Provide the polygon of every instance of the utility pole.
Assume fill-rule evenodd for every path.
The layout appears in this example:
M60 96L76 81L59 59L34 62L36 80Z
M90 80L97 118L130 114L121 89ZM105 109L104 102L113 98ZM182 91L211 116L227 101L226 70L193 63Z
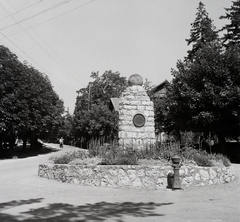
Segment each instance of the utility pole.
M90 107L91 101L91 85L92 87L91 83L89 83L89 87L88 100L88 112L90 110L91 106Z

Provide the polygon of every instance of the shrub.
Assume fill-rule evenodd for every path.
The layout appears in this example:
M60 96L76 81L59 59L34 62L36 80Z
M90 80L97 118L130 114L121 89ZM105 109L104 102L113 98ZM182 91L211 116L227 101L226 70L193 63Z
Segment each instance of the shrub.
M189 161L200 166L204 166L211 167L209 166L219 165L230 166L231 164L228 158L220 154L209 154L204 150L198 150L193 147L189 146L184 146L180 148L180 144L175 142L160 143L154 144L150 144L146 145L145 149L133 151L133 147L127 147L126 150L119 147L115 140L111 144L107 143L102 145L98 140L95 140L90 143L89 150L77 149L73 151L64 154L60 156L51 158L55 164L72 164L95 165L99 164L106 165L138 165L138 159L144 160L152 165L151 161L152 162L160 160L165 164L170 163L171 165L171 158L175 155L179 155L183 163L188 163Z
M231 164L230 160L226 157L222 155L222 159L223 165L227 167L231 165Z
M214 160L218 162L222 162L223 165L227 167L231 165L231 163L229 159L225 156L221 154L212 154L210 155L212 160Z
M148 159L157 160L161 159L165 160L170 161L172 156L179 154L180 148L179 143L175 142L167 142L165 143L158 143L146 145L146 147L142 150L137 150L136 152L139 160L140 159Z
M72 160L68 157L70 156L64 155L60 156L55 156L50 158L50 160L52 160L54 164L67 164Z
M88 152L85 150L79 149L75 149L77 150L70 151L65 153L60 156L56 156L50 157L50 161L51 159L54 163L55 164L67 164L74 160L75 159L83 159L88 157Z
M197 153L195 153L193 157L193 159L197 164L199 166L205 166L209 167L213 166L213 164L208 156L208 155Z
M93 166L101 164L101 160L102 161L100 158L96 157L86 157L88 158L80 159L75 159L69 162L70 165L95 165Z
M102 165L136 165L138 164L138 160L136 152L132 151L125 151L121 150L117 151L115 150L111 150L107 152L103 155L101 166Z

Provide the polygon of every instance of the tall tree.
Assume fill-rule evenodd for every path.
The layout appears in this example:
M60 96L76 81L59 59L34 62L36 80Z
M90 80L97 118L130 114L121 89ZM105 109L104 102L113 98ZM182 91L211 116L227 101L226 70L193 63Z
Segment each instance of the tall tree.
M30 138L33 146L36 144L37 138L45 138L49 139L55 135L52 134L57 134L57 131L61 124L62 120L61 114L62 114L64 110L63 103L53 89L50 81L47 76L41 73L34 68L25 64L24 67L25 83L25 87L23 91L22 85L18 100L25 102L27 106L27 110L25 114L28 113L27 118L22 118L21 125L19 130L21 135Z
M64 139L64 144L74 145L74 141L73 128L73 115L72 115L68 113L67 113L62 117L63 119L62 124L58 132L58 138L59 138L63 137Z
M48 137L54 133L60 125L61 121L61 114L64 110L63 103L53 89L48 77L32 67L22 63L17 58L17 56L10 52L10 50L3 46L0 46L0 125L0 133L4 136L5 132L13 132L17 131L22 138L26 141L28 137L32 142L32 146L36 145L37 138Z
M222 39L224 44L228 45L228 46L237 44L240 45L240 0L236 0L232 2L234 4L229 8L225 8L226 12L226 14L225 15L220 17L220 19L225 19L229 20L230 24L225 25L220 31L226 31L226 33L224 33L224 35Z
M174 122L181 130L192 130L202 132L211 131L217 135L221 143L223 151L224 152L225 136L238 136L238 124L237 109L240 95L239 94L239 74L238 70L239 66L239 61L237 58L237 53L231 54L223 52L218 48L211 46L205 46L204 48L196 53L196 59L192 63L179 61L177 64L177 70L173 70L172 73L174 77L170 93L169 114L174 121Z
M105 72L101 77L98 72L92 72L91 77L95 80L92 82L90 82L86 88L83 88L78 91L78 96L76 100L74 115L74 129L76 142L82 137L89 139L93 137L110 136L116 136L118 128L118 115L116 111L110 109L110 98L119 97L122 92L127 86L127 82L125 77L121 77L119 72L115 72L115 73L110 70Z
M92 89L91 92L91 102L94 103L98 101L99 99L106 104L108 104L110 99L110 98L115 97L120 97L120 96L122 92L126 87L126 79L125 77L121 77L119 72L112 72L110 69L109 71L105 71L102 75L103 76L99 76L99 72L92 72L91 77L95 80L91 83L90 84Z
M218 136L222 148L222 152L225 153L225 136L238 136L238 119L237 110L240 96L239 93L239 67L240 61L238 55L238 51L235 47L230 50L224 51L220 43L216 37L214 29L211 32L212 22L206 17L206 23L198 22L200 15L205 15L203 8L203 4L200 2L195 23L204 27L198 26L198 30L206 30L205 34L202 32L194 32L196 35L191 34L192 40L187 40L188 44L194 42L192 51L188 52L188 57L183 61L177 61L177 70L172 70L173 80L170 88L167 94L166 106L167 116L166 120L168 121L170 130L177 129L191 131L206 132L210 131ZM205 36L205 40L200 39Z
M19 122L19 117L16 113L17 109L19 109L20 104L16 102L16 96L17 92L16 91L18 80L23 78L22 72L22 68L21 64L18 60L16 55L15 55L7 48L1 45L0 46L0 150L1 150L3 142L6 141L10 142L10 150L12 150L14 145L15 133L17 130L17 125Z
M209 43L211 43L217 39L218 37L217 31L216 31L212 21L209 17L204 5L202 2L199 2L199 5L197 9L196 17L195 21L191 24L192 27L190 33L190 38L186 40L188 45L192 45L192 49L188 51L188 55L187 58L192 60L194 57L195 53L205 45Z

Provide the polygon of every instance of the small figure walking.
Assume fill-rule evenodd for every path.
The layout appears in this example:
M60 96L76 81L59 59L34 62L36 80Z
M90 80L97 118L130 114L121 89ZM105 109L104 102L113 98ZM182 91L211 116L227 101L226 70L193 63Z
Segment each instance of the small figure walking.
M60 146L60 148L63 148L63 140L62 136L59 140Z

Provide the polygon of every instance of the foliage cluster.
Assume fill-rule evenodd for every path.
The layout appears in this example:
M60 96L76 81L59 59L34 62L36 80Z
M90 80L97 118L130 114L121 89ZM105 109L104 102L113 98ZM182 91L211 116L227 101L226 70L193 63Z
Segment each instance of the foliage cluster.
M26 63L26 62L23 63L19 61L16 55L12 53L9 49L1 45L0 48L0 141L1 139L0 145L4 141L14 141L17 136L23 139L25 145L28 138L31 142L31 147L35 146L37 142L37 138L45 138L49 139L56 134L59 126L61 125L62 119L61 115L64 110L63 103L55 92L47 76Z
M235 0L231 8L226 9L226 15L221 17L221 19L228 19L231 23L226 25L219 31L214 27L213 22L206 11L204 4L200 1L195 20L191 25L190 38L186 40L190 48L185 59L177 61L176 69L172 69L173 80L167 88L167 93L165 98L159 98L155 103L155 110L156 120L161 123L162 129L177 136L180 141L181 137L180 132L186 131L203 132L207 135L210 131L212 135L216 135L221 145L221 152L225 154L225 137L237 138L239 135L239 113L240 81L239 75L240 65L240 47L239 43L240 27L240 0ZM222 38L218 37L221 31L225 31Z
M137 153L131 150L127 150L119 149L119 147L115 144L113 145L107 144L105 145L100 147L102 160L102 165L136 165L138 164L138 160Z
M85 138L87 143L91 138L96 138L104 136L113 138L117 136L118 130L118 113L113 109L111 107L110 99L116 97L120 97L120 95L127 85L126 77L120 77L120 72L115 72L115 73L110 70L105 72L101 77L98 72L93 72L91 76L94 80L93 82L90 82L86 88L83 88L78 91L78 96L76 100L76 104L74 112L73 125L73 133L76 140L76 145L80 147L80 137Z
M176 155L180 156L182 164L186 164L191 163L200 166L210 167L218 164L226 166L230 166L231 164L228 158L221 154L208 154L206 151L197 149L187 146L180 148L179 143L172 143L160 144L153 146L149 146L142 150L137 150L135 151L129 148L125 150L121 149L115 142L111 144L105 144L101 146L90 146L90 150L78 149L65 153L60 156L54 156L49 159L56 164L70 164L93 165L138 165L143 163L151 165L156 164L156 165L165 164L171 164L171 158Z
M102 162L103 164L112 165L130 164L131 165L139 164L139 160L149 160L154 162L155 160L163 162L171 162L171 158L176 155L179 155L184 164L190 162L195 163L200 166L213 166L214 164L222 162L223 166L230 166L231 163L227 157L221 154L210 154L206 151L201 149L195 149L194 147L187 143L183 146L176 142L171 142L152 144L148 144L144 149L140 150L134 150L130 147L127 147L125 150L121 149L115 141L110 144L99 145L101 144L96 142L90 144L89 151L90 156L97 156L103 160Z
M73 116L71 114L67 113L64 116L63 114L61 126L58 131L57 138L64 138L64 144L73 145L75 140L73 133ZM55 141L53 141L58 143L58 140Z
M190 161L194 161L198 166L205 166L209 167L211 166L215 166L215 164L221 164L221 163L225 166L230 166L231 164L230 160L225 156L222 154L217 153L219 154L214 153L210 154L204 150L200 149L195 149L192 147L191 147L187 146L189 147L184 147L180 149L179 155L183 161L184 162Z
M54 164L68 164L72 161L76 159L80 159L82 160L88 158L89 156L87 151L82 149L75 149L75 150L64 153L62 155L58 156L53 156L48 159L54 162Z

